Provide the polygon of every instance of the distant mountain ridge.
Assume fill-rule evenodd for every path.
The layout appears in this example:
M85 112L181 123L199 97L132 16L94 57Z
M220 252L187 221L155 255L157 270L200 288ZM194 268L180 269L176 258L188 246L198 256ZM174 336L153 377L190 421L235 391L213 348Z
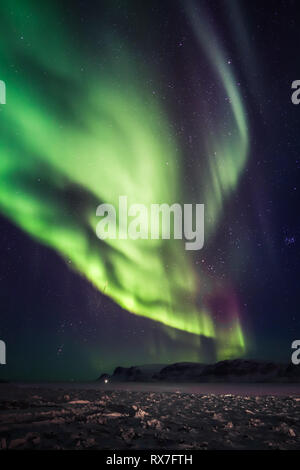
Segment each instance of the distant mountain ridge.
M101 381L107 380L115 382L198 382L250 382L254 383L265 382L280 382L285 383L296 382L300 382L300 366L296 366L292 364L279 364L271 362L240 359L220 361L214 364L207 364L187 362L176 363L169 365L157 364L140 366L124 367L119 366L114 370L113 375L103 374L97 379Z

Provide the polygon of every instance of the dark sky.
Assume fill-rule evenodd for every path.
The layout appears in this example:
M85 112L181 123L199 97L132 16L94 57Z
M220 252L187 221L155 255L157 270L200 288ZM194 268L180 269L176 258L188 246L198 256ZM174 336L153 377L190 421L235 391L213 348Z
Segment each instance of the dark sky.
M195 6L204 7L237 78L236 83L244 103L248 124L249 147L247 161L234 190L224 204L217 229L203 249L194 255L195 269L201 274L203 259L208 277L229 278L239 304L241 321L247 344L244 357L277 361L290 361L292 341L299 338L300 330L299 312L300 296L298 285L300 275L299 258L300 225L298 212L300 188L300 138L299 133L300 107L291 103L291 83L300 77L299 53L300 31L297 22L300 12L299 1L238 1L238 17L235 9L229 10L226 2L216 0L208 2L195 1ZM212 347L205 340L195 353L197 341L190 341L190 334L177 332L152 320L129 313L94 287L83 275L72 269L59 253L37 241L3 215L0 219L0 279L1 305L0 338L7 343L7 365L0 367L1 377L20 380L91 380L117 366L150 363L168 363L183 360L208 360L204 349ZM219 84L211 72L204 69L205 65L197 64L199 52L193 28L184 12L183 1L149 1L143 2L116 2L112 12L109 2L63 2L63 11L57 21L81 45L82 63L86 52L91 60L97 53L97 45L103 38L104 29L118 30L119 36L129 43L136 57L160 73L158 93L163 99L179 145L184 156L182 183L196 199L195 150L191 142L196 132L195 101L202 98L196 94L198 85L202 90ZM214 299L214 321L221 321L222 309L230 296L228 292ZM16 55L11 57L12 67L18 59ZM17 178L14 190L19 191ZM1 147L0 158L6 150ZM17 28L12 34L19 35ZM45 140L45 148L50 144Z

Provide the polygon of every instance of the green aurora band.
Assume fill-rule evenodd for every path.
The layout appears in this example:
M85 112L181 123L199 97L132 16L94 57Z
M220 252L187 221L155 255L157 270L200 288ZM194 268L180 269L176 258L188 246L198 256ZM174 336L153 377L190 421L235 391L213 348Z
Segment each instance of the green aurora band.
M69 37L59 25L60 12L44 4L42 9L35 2L1 1L0 12L0 78L6 82L8 104L0 107L0 211L36 240L58 252L68 264L129 312L146 317L178 330L215 339L218 358L235 356L245 351L245 342L237 311L232 313L230 325L220 327L214 324L209 310L204 304L199 308L199 298L206 292L213 292L214 286L210 280L195 271L191 257L180 240L99 240L96 235L96 208L102 201L117 206L119 195L128 195L128 204L137 203L143 204L187 202L181 192L182 156L168 116L159 99L144 86L149 74L134 56L134 52L108 30L104 35L107 46L102 48L98 66L83 54L84 45ZM206 236L215 233L222 212L223 202L236 187L247 157L248 144L245 112L233 77L212 31L206 31L192 7L188 10L199 42L220 82L222 96L228 96L228 102L223 99L216 114L219 122L212 122L209 128L199 124L199 135L205 144L206 154L200 156L204 169L199 176L199 202L205 204L206 218ZM225 119L230 137L220 129ZM204 35L212 37L207 47ZM118 57L111 51L120 50Z

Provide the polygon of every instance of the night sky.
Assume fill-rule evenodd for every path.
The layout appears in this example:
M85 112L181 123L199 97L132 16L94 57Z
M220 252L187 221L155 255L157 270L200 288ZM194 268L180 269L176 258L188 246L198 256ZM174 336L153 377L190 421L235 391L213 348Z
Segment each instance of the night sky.
M7 346L7 364L0 366L0 377L18 380L92 380L117 366L188 361L212 362L236 357L290 362L292 340L299 339L299 267L300 107L291 103L291 83L300 78L300 70L297 47L300 42L300 32L297 21L300 11L299 1L203 1L90 1L37 2L4 0L0 6L0 79L6 82L7 103L0 106L0 268L1 309L0 336ZM205 203L205 242L203 250L186 252L181 241L126 240L100 241L96 236L96 207L103 202L115 204L120 195L127 195L131 203Z

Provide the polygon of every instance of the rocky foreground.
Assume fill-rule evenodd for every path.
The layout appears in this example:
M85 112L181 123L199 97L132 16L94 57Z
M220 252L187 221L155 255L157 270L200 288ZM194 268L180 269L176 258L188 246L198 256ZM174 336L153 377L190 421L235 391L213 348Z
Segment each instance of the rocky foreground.
M300 397L213 395L207 395L165 392L152 392L91 390L33 389L1 385L0 392L0 449L164 449L300 449Z

